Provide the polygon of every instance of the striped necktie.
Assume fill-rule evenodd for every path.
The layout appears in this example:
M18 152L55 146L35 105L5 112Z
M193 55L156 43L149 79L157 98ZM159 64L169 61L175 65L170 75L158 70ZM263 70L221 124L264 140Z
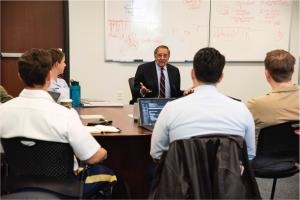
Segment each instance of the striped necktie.
M161 71L160 82L160 90L159 97L161 98L165 98L165 78L163 70L164 70L164 67L161 67Z

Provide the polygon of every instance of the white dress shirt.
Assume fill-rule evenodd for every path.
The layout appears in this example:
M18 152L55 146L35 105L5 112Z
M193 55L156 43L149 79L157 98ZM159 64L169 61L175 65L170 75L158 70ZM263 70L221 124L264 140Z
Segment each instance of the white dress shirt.
M165 81L165 98L170 98L171 96L170 84L169 79L167 68L167 66L162 67L164 68L163 73L164 73ZM158 80L158 85L159 91L158 89L158 94L160 94L160 82L161 72L161 68L160 66L156 64L156 68Z
M155 125L151 140L151 147L150 154L155 159L160 159L163 152L168 150L169 144L175 140L191 138L190 137L208 134L223 134L238 135L243 136L247 144L249 159L253 159L255 155L255 128L253 119L251 114L245 105L241 102L232 99L218 92L215 86L211 85L204 85L195 88L194 93L176 100L170 102L164 107L159 116Z
M93 156L98 150L100 146L94 138L84 127L77 112L73 109L69 109L54 102L51 96L45 90L32 90L24 89L17 98L15 98L5 103L0 106L0 138L23 137L47 141L61 142L70 144L76 156L81 160L86 160Z
M60 102L65 99L70 99L70 90L68 85L65 80L61 78L57 78L56 80L51 80L51 83L48 89L48 91L56 92L60 93L60 95L58 101L59 102Z

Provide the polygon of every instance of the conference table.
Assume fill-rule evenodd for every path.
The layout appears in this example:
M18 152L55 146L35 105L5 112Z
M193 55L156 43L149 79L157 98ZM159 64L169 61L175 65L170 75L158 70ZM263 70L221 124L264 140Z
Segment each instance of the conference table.
M102 163L112 169L116 174L120 174L124 179L129 188L131 198L135 198L142 199L147 198L149 191L149 182L146 177L145 173L151 162L151 158L149 154L150 148L151 132L138 126L138 124L132 117L128 116L133 113L133 106L129 105L122 107L100 107L76 108L76 109L80 115L102 115L107 120L112 120L112 125L120 129L121 133L93 133L93 135L103 148L104 147L108 152L108 158ZM94 120L88 119L81 119L85 125Z

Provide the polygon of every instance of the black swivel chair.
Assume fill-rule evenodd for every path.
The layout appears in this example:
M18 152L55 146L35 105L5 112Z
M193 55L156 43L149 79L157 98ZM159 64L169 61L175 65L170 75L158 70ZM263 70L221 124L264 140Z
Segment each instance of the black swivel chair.
M256 156L252 163L253 169L256 177L263 178L272 178L273 182L271 194L271 199L275 198L274 197L277 179L278 178L283 178L292 176L300 171L297 163L299 163L299 121L291 121L284 123L275 125L264 128L260 132L258 139Z
M1 198L2 200L11 199L20 199L25 200L23 199L30 200L35 199L35 200L39 199L43 200L48 199L62 199L59 196L53 193L50 193L46 191L42 191L33 190L29 191L23 191L9 194L1 196Z
M135 77L132 77L128 79L129 87L130 85L130 90L132 95L132 99L130 100L129 104L134 104L134 91L133 93L134 85L134 81Z
M81 198L82 184L76 177L73 171L74 161L74 155L71 146L67 143L52 142L18 137L13 138L1 138L1 142L3 147L8 168L7 184L6 191L9 193L15 193L19 198L22 193L25 195L31 192L31 194L37 193L39 195L46 192L57 195L57 196L67 198ZM20 194L16 194L19 192L23 192ZM26 196L22 197L26 199Z

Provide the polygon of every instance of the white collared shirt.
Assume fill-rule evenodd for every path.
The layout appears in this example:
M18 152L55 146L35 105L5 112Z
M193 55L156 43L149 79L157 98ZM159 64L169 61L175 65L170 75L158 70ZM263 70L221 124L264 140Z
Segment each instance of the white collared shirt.
M155 159L160 159L163 151L167 151L171 142L181 139L187 139L196 136L208 134L221 134L240 135L246 140L249 159L253 159L255 155L255 128L253 119L251 114L245 105L241 102L232 99L218 92L215 86L211 85L203 85L196 88L192 94L170 102L168 102L161 112L157 120L152 134L150 155Z
M61 78L57 78L56 80L51 80L51 83L48 89L48 91L50 91L60 93L60 95L58 101L59 102L60 102L65 99L70 99L70 90L68 85L65 80Z
M170 84L169 79L167 68L167 66L162 67L164 68L163 72L165 77L165 98L170 98L171 96ZM158 94L160 94L160 83L161 71L161 67L155 63L156 65L156 69L158 80Z
M24 89L17 98L15 98L5 103L0 106L0 138L24 137L41 140L68 143L70 144L76 156L81 160L87 160L97 152L100 146L90 133L85 129L81 121L77 112L73 109L69 109L54 102L51 96L45 90L34 90Z

